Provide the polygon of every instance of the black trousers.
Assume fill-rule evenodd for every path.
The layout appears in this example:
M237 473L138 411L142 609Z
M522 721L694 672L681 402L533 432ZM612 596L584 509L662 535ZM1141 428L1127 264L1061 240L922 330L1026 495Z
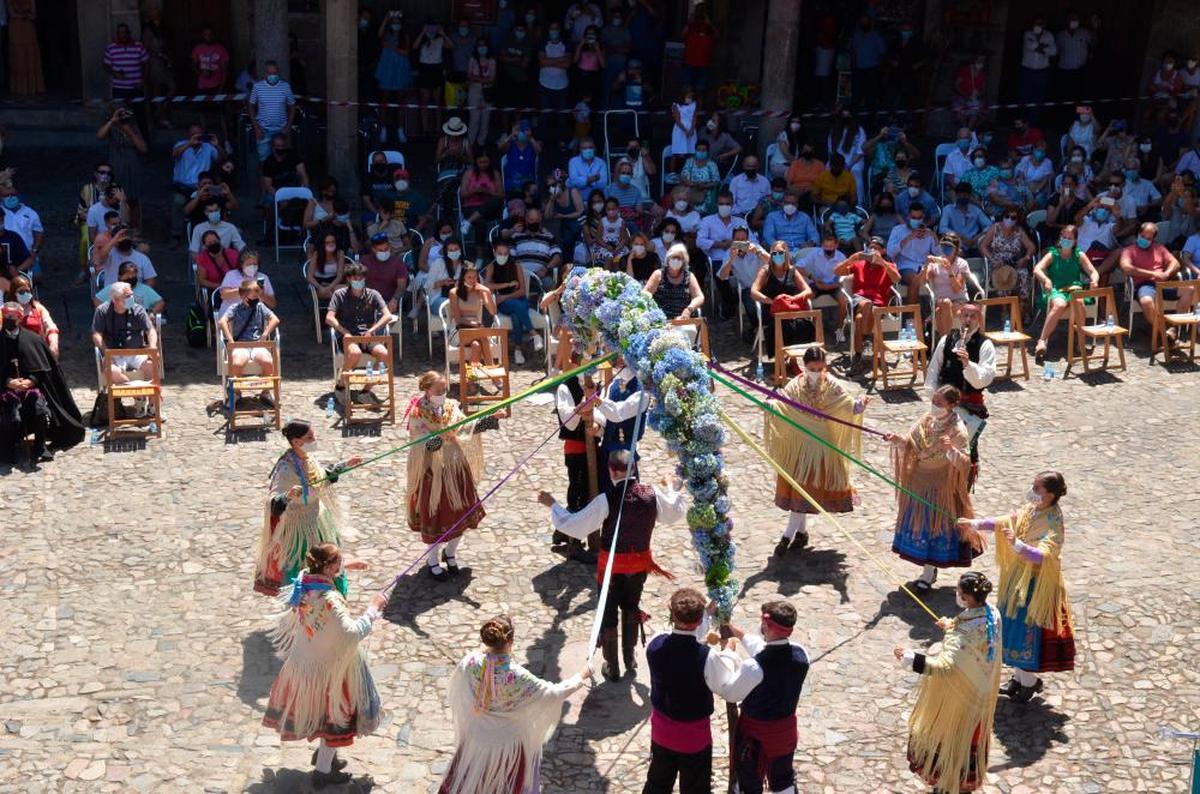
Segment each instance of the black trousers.
M775 792L784 790L796 784L792 754L763 759L764 752L762 744L758 741L739 738L735 750L735 772L740 794L760 794L764 792L763 779L760 773L760 765L765 759L766 781L770 791Z
M682 753L670 750L652 742L651 749L651 760L642 794L672 794L677 776L679 780L679 794L712 794L712 745L697 753Z
M27 434L34 434L35 442L32 452L35 457L40 456L44 449L45 434L49 424L50 415L46 402L37 388L24 391L7 390L0 394L0 461L7 463L15 462L17 448Z
M626 621L636 621L640 610L640 600L647 575L646 571L635 574L613 574L601 624L602 629L617 629L619 612L624 612L627 616Z
M564 459L568 474L567 509L571 512L578 512L586 506L589 500L588 474L587 457L586 453L578 453L572 454L564 453Z

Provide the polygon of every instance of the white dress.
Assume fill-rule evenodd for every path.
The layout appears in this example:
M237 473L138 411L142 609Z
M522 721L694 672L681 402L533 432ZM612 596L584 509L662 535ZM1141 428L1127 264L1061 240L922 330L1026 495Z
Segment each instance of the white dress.
M697 136L693 123L697 107L695 101L685 104L674 103L673 108L679 113L679 123L672 126L672 136L671 145L673 155L677 156L694 153ZM689 136L682 131L679 125L685 128L692 128L692 132Z

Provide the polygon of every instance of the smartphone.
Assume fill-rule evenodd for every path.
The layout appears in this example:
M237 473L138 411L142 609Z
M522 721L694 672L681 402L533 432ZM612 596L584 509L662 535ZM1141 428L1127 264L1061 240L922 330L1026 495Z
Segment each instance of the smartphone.
M744 251L748 250L748 241L734 241L731 246L732 250L739 251Z
M1100 204L1107 207L1113 207L1116 203L1116 199L1110 196L1105 196L1100 199Z

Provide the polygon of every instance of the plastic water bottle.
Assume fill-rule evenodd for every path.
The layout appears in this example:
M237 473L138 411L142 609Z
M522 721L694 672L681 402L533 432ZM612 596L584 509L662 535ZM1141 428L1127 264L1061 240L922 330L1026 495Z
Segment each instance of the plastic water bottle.
M90 445L94 447L99 443L99 430L96 428L92 428L90 435Z
M325 407L325 414L327 419L333 418L335 412L334 397L330 396L327 400Z
M1044 366L1043 373L1043 381L1050 381L1054 379L1056 374L1055 371L1051 365L1048 364Z
M378 362L377 373L380 377L386 376L387 372L386 362Z
M148 433L152 435L157 434L157 424L153 421L148 424L147 429Z
M1007 334L1011 333L1012 329L1012 324L1010 319L1005 319L1003 326L1003 333Z
M368 377L374 376L374 363L373 359L368 359L365 370Z
M1111 331L1115 325L1114 317L1111 314L1107 316L1106 324L1106 328Z
M764 369L761 360L756 363L755 372L755 380L761 383L764 381Z

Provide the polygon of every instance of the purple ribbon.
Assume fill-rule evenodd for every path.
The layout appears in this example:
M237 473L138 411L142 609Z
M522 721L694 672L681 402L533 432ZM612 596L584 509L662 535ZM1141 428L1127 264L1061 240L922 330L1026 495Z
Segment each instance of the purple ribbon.
M392 588L404 577L425 560L433 549L444 541L450 536L489 498L506 483L548 443L558 435L559 429L554 429L550 435L519 461L513 468L473 505L442 535L425 549L423 553L419 556L387 585L378 592L385 593ZM599 396L599 389L591 397L575 407L572 416L580 413L594 400Z
M889 434L842 419L785 397L776 390L768 388L741 376L725 368L716 362L710 361L709 366L713 369L735 380L745 386L751 388L788 406L825 420L859 429L863 432L884 438Z

